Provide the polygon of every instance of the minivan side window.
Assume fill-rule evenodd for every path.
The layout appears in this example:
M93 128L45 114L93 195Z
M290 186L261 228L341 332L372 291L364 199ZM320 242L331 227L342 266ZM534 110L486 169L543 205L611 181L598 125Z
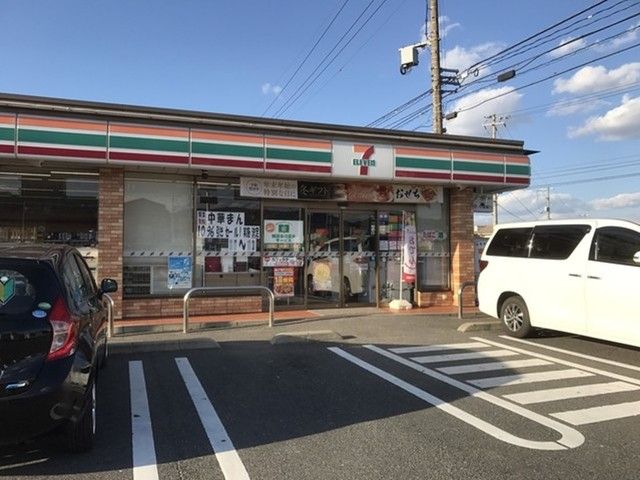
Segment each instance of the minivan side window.
M589 258L589 260L601 262L611 263L634 266L640 266L639 264L633 261L633 257L640 249L640 233L625 228L617 227L604 227L597 230L592 243Z
M488 247L486 253L487 255L513 257L528 257L529 249L529 241L534 228L503 228L496 233Z
M577 246L584 237L592 228L587 225L549 225L547 226L537 226L534 228L533 237L531 245L530 258L543 259L567 259L573 252Z

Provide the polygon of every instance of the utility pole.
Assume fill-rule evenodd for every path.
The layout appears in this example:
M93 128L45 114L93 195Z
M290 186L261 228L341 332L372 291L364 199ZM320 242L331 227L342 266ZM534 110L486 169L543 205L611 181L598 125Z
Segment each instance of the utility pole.
M429 19L428 32L428 42L430 46L431 58L431 73L432 93L433 109L432 107L434 133L439 134L443 134L442 100L441 89L440 47L438 13L438 0L428 0Z
M498 117L495 113L491 115L485 116L485 119L491 120L482 126L486 128L491 128L491 138L496 139L498 126L502 126L506 127L506 120L510 117L506 116L502 116ZM498 195L493 193L493 224L495 227L498 223Z

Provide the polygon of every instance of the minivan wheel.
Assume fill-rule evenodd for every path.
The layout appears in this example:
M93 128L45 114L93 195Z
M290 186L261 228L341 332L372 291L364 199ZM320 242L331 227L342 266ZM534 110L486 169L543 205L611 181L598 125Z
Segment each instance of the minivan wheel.
M96 382L93 381L82 415L76 422L70 422L65 428L64 433L66 449L71 452L76 453L86 452L92 449L96 431Z
M511 296L505 300L501 308L501 318L505 331L511 336L519 338L527 337L532 332L532 328L530 322L528 309L523 299L518 296Z

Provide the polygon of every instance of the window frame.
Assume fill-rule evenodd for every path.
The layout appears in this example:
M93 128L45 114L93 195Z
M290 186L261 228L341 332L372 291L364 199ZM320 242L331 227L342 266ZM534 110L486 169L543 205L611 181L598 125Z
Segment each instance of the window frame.
M604 226L597 229L594 234L589 251L589 260L594 262L618 265L634 267L640 267L640 265L632 261L629 262L609 260L602 260L597 258L598 250L598 244L601 235L605 234L609 231L629 233L637 237L640 242L640 232L627 228L616 226ZM639 243L638 248L634 254L640 251L640 243Z

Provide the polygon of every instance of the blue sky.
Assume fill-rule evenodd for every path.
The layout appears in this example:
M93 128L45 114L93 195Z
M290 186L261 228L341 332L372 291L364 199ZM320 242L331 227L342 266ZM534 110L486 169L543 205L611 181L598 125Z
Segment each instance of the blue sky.
M254 115L364 126L429 88L428 52L421 54L421 63L405 76L399 74L398 48L421 41L425 14L425 0L349 0L330 29L287 88L283 87L345 0L217 1L190 0L154 2L147 0L128 1L64 0L55 1L5 0L0 14L3 63L0 85L1 92ZM461 113L445 125L450 133L487 136L484 116L494 113L507 116L507 127L498 128L499 137L524 140L526 148L541 151L533 157L533 188L501 196L501 221L541 218L547 184L551 184L552 216L613 216L640 220L640 176L632 176L640 172L640 48L634 48L545 82L507 95ZM498 1L440 0L442 66L462 69L596 3L583 1ZM640 12L637 0L610 0L575 19L583 29L567 28L554 40L520 57L525 59L574 38L574 42L538 58L529 68L585 48L548 66L527 72L524 66L510 82L483 84L487 88L466 99L462 93L445 98L445 111L455 111L561 71L640 43L640 17L636 16L581 40L575 38ZM378 11L322 74L290 107L288 101L345 32L367 5L371 5L352 33L379 7ZM463 82L469 93L479 88L471 83L481 77L494 78L507 63L480 68L478 77L471 76ZM430 131L431 113L427 112L401 128ZM427 97L412 108L430 103ZM613 179L585 182L603 176ZM490 220L480 215L479 223Z

